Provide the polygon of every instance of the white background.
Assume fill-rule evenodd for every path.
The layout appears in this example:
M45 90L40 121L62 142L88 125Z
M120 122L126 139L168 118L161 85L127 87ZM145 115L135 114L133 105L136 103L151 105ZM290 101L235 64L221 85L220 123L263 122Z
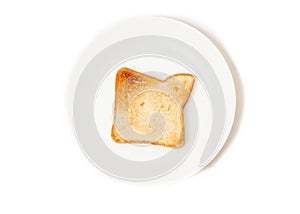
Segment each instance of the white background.
M0 1L0 213L188 213L253 213L257 212L300 213L300 134L300 15L297 1L181 1L167 0L135 1L131 0L123 1ZM176 17L196 25L218 44L232 61L232 65L239 87L238 119L231 140L214 163L197 175L180 183L169 185L144 186L118 182L102 174L85 158L76 141L69 119L66 103L72 72L82 52L97 36L104 27L117 21L134 16L155 14Z

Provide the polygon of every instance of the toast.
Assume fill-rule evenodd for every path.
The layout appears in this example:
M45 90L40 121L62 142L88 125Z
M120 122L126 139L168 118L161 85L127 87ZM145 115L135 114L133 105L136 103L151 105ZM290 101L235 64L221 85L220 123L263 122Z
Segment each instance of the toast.
M188 99L193 87L194 80L194 76L190 74L177 74L170 76L163 81L145 74L126 68L120 68L116 74L115 91L115 96L114 119L111 134L112 139L118 143L147 143L169 147L178 147L182 145L184 141L183 108Z

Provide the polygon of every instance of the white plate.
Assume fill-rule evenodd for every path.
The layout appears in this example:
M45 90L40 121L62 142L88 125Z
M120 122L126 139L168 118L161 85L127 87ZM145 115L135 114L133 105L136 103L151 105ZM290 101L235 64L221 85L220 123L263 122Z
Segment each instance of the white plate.
M170 18L158 17L145 17L122 22L109 29L101 35L102 42L94 46L90 53L95 53L82 72L76 87L73 104L73 117L76 134L81 147L91 162L104 172L116 178L133 181L168 181L187 177L197 172L208 164L217 154L225 143L231 129L235 115L236 99L234 84L230 71L223 57L214 45L200 32L188 25ZM116 72L120 67L126 67L155 76L162 79L175 73L191 73L196 77L194 87L190 97L184 109L185 145L175 149L158 146L146 145L117 144L110 138L113 114L114 92L114 83Z

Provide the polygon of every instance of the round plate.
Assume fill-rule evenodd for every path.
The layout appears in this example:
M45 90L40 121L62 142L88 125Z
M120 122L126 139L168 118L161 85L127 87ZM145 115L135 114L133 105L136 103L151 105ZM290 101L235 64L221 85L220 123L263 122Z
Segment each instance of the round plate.
M133 181L168 181L187 177L197 172L208 164L217 154L225 143L231 129L235 115L236 99L234 84L230 71L223 57L214 45L203 34L192 27L179 21L162 17L145 17L122 22L102 33L101 42L93 46L91 50L94 54L82 72L76 87L73 103L73 118L76 134L82 149L91 162L104 172L116 178ZM195 78L194 87L183 111L185 135L184 145L179 148L170 148L159 146L143 144L116 144L111 138L111 129L113 121L115 78L117 70L122 67L127 67L163 80L170 75L177 73L192 73Z

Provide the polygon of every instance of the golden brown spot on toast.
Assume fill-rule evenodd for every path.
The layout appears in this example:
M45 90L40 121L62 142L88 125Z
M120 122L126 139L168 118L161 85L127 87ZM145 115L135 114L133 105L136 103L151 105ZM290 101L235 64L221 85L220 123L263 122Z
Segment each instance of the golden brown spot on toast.
M116 76L116 82L115 87L116 85L116 90L118 90L121 85L122 85L124 81L138 73L133 70L126 68L121 68L118 72Z
M112 127L111 136L114 141L118 143L123 143L128 142L126 140L120 137L116 130L115 126L113 125Z

